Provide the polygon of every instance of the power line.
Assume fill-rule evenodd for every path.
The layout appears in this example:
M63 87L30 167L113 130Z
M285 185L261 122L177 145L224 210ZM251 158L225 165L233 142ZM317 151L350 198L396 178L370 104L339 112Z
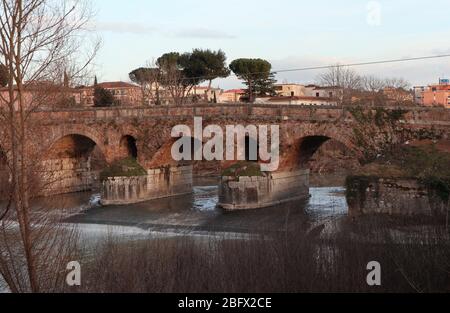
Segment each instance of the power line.
M280 73L294 72L315 70L328 69L342 67L352 67L372 65L385 64L407 62L433 59L446 58L450 57L450 54L443 54L441 55L437 55L416 57L397 59L393 59L374 61L369 61L356 63L340 64L339 63L332 65L318 66L299 68L288 69L276 70L269 72L274 75ZM208 80L212 77L204 76L197 76L199 77L181 78L180 81L198 80L203 79ZM251 75L265 74L268 72L255 72L251 73L246 74ZM227 77L238 77L234 73Z
M309 67L293 69L287 69L283 70L273 71L274 74L278 73L289 72L300 71L315 70L332 68L341 67L352 67L359 66L372 65L392 63L397 63L411 61L442 58L450 57L450 54L446 54L442 55L426 56L410 58L396 59L388 60L374 61L355 63L343 64L339 64L324 66Z

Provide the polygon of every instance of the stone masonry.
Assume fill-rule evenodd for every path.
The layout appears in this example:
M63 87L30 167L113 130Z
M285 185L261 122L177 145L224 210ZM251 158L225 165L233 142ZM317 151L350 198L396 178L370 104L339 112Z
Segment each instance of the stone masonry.
M219 194L219 206L227 210L235 210L254 209L268 207L292 201L305 199L309 197L309 170L296 170L298 171L273 173L267 176L255 177L222 177Z
M170 167L148 170L148 176L126 177L112 177L102 182L102 192L101 203L104 205L122 205L147 201L155 199L182 195L192 193L193 181L192 166L186 166L184 167Z

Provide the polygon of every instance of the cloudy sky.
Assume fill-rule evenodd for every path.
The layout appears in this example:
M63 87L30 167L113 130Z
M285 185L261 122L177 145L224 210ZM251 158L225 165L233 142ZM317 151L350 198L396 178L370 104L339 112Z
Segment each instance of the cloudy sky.
M128 72L137 67L142 66L166 52L174 51L183 52L198 48L222 49L226 52L229 61L242 57L257 57L269 60L276 70L345 63L424 56L450 53L450 19L448 15L450 0L437 0L430 2L423 0L392 0L376 1L354 0L307 0L228 0L224 1L186 0L93 0L97 14L95 21L96 28L103 40L103 45L96 62L98 75L101 80L128 80ZM383 65L376 65L354 68L362 73L390 77L404 77L414 85L428 84L437 81L439 77L450 77L450 58ZM281 81L308 83L314 82L320 72L316 71L281 73L276 77ZM224 88L239 87L238 81L234 78L216 81L214 85Z

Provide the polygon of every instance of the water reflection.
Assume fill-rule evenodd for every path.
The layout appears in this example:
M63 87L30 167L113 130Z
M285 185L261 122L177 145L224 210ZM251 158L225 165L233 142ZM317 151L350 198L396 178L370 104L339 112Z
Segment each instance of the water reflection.
M306 231L316 224L328 221L331 218L344 216L348 212L343 187L327 187L311 188L311 196L309 200L294 202L269 208L235 212L225 212L217 207L218 199L218 179L202 179L196 181L193 194L179 197L161 199L125 206L114 206L102 207L94 205L98 199L88 193L59 196L40 200L37 204L68 212L66 222L81 225L100 225L105 226L109 225L133 227L141 230L172 233L252 233L297 230L302 230Z

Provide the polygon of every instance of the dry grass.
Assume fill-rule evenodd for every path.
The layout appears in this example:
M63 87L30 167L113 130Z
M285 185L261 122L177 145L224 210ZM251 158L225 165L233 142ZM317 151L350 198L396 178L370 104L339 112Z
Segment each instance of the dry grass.
M202 238L182 237L175 239L157 239L124 243L111 237L100 245L94 258L84 266L84 284L78 291L83 292L158 292L203 293L216 292L237 293L256 292L260 293L293 292L450 292L450 246L440 231L425 237L420 235L402 244L398 244L391 235L384 231L379 231L385 227L374 222L363 222L349 222L345 231L330 240L319 240L311 234L306 236L302 233L282 233L249 240L236 240L229 238ZM366 283L367 265L370 261L379 261L382 266L382 287L369 287ZM360 240L352 239L355 234Z

